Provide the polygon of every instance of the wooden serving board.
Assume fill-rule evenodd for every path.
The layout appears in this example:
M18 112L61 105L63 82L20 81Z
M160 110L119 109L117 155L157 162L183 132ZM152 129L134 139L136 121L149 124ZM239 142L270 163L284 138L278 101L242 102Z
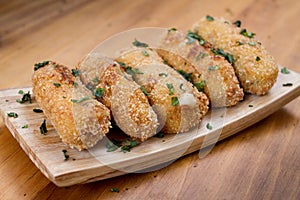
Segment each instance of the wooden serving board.
M216 142L232 135L264 118L277 110L300 95L300 74L290 71L290 74L285 74L279 73L278 81L268 94L264 96L247 95L244 101L240 102L237 106L229 108L210 110L209 114L205 117L200 126L186 133L174 135L166 135L162 138L152 138L132 149L131 152L123 153L119 149L113 152L107 152L106 144L109 139L105 138L94 147L89 150L82 151L80 152L65 145L61 141L50 121L47 121L47 127L49 132L45 135L41 134L39 128L45 118L44 113L37 113L33 112L33 108L39 108L33 97L33 102L21 104L15 101L23 96L17 93L21 89L25 92L31 91L31 88L26 88L9 89L0 91L0 106L1 114L7 127L29 157L41 171L48 178L58 186L69 186L75 184L90 182L117 176L128 173L139 172L141 173L159 169L173 162L178 158L182 156L195 151L199 151L199 157L204 157L210 150ZM16 112L19 116L16 118L8 117L8 112ZM66 149L70 158L66 161L62 149ZM291 83L294 85L287 87L282 87L286 83ZM210 123L212 130L207 129L206 124ZM26 124L29 128L21 128Z

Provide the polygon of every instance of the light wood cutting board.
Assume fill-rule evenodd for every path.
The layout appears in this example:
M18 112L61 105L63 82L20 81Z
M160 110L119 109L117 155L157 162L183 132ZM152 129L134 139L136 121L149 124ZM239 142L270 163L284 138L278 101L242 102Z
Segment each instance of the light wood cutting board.
M184 155L195 151L199 151L199 157L202 158L209 152L216 142L230 136L268 116L292 100L300 95L300 74L291 71L290 74L285 74L279 73L278 81L268 94L264 96L246 95L245 100L234 107L223 109L212 109L202 122L200 127L186 133L174 135L166 135L162 138L152 138L132 149L131 152L123 153L119 149L113 152L107 152L106 146L108 139L106 138L101 141L92 149L80 152L63 144L49 120L47 120L47 127L49 131L45 136L41 134L39 128L45 117L43 113L37 113L33 112L33 108L39 108L33 96L33 102L21 104L15 101L23 96L17 93L21 89L25 92L31 91L31 87L23 88L9 89L0 91L0 106L1 114L7 127L29 157L41 171L42 173L58 186L69 186L75 184L90 182L117 176L128 173L153 171L172 163L178 158ZM16 118L8 117L8 112L16 112L19 116ZM70 157L66 162L62 150L65 149ZM211 123L212 131L206 128L207 123ZM282 85L286 83L291 83L294 85L287 87ZM114 133L109 133L109 137L114 137ZM21 128L26 124L29 128Z

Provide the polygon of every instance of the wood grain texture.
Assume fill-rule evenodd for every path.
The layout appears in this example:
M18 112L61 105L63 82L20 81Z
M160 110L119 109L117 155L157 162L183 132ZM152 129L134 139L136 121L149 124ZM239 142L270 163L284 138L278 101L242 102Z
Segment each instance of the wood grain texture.
M2 148L0 152L0 199L78 199L82 198L95 199L238 199L299 199L300 195L300 144L300 125L299 121L300 115L300 99L297 98L270 116L235 135L224 140L216 145L211 153L203 159L199 159L197 152L179 159L167 167L154 172L131 174L92 183L64 188L57 187L52 183L35 167L6 127L2 121L0 125L0 144ZM300 2L295 0L279 1L275 0L215 1L201 1L178 0L172 1L160 0L148 1L144 0L136 1L121 0L112 2L108 0L90 1L55 1L37 0L31 1L14 0L0 2L0 89L30 86L33 64L39 61L47 59L56 60L72 67L85 55L99 43L113 34L132 28L150 26L188 28L197 20L207 14L218 16L223 16L231 20L240 19L245 27L256 34L280 65L300 73L299 64L300 39L298 21L300 14ZM119 188L119 193L109 192L112 187Z

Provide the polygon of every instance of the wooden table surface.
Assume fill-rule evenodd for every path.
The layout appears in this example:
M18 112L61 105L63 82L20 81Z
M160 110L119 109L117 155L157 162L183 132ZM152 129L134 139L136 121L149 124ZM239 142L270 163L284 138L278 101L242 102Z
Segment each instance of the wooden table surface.
M208 14L215 16L223 16L233 21L239 19L245 27L256 34L279 64L300 73L300 36L299 32L300 6L300 0L248 0L208 1L200 0L196 1L180 0L173 1L161 0L139 0L135 1L125 0L100 0L96 1L80 0L64 0L60 1L46 0L0 0L0 89L16 87L30 86L34 63L49 59L58 61L72 67L85 55L103 40L117 33L133 28L155 26L170 28L176 27L187 31L195 21ZM1 120L0 125L0 199L147 199L300 199L300 98L297 98L265 119L237 134L218 143L210 153L204 158L200 159L197 152L187 155L168 166L157 171L147 173L131 174L87 184L68 187L58 187L49 181L35 166L23 151ZM119 188L119 193L110 192L110 188Z

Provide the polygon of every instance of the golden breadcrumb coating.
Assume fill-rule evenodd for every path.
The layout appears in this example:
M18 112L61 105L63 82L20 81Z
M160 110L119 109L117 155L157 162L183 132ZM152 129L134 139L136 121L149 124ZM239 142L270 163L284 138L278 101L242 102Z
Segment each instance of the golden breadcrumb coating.
M210 45L207 43L200 45L198 41L193 38L191 42L187 37L187 34L176 30L168 31L168 32L165 38L161 41L160 48L156 50L160 56L170 65L177 70L182 70L188 73L192 73L191 78L193 83L201 83L201 81L205 81L204 90L210 100L213 107L233 106L243 99L244 94L242 89L240 88L238 80L232 67L229 62L219 55L215 55L211 52Z
M255 39L253 34L245 29L238 27L234 24L222 18L206 18L204 17L193 25L192 31L196 32L213 45L213 48L219 48L232 55L235 63L233 65L237 76L245 92L246 92L258 95L263 95L267 93L276 81L278 74L278 67L274 59L261 44L258 40Z
M101 97L95 97L110 109L113 117L118 127L131 137L139 139L143 141L156 134L157 133L158 123L157 117L149 103L147 98L138 84L133 81L130 76L124 74L120 68L119 64L108 58L95 53L89 55L79 64L79 68L81 71L81 80L94 91L99 90L103 90Z
M185 132L189 130L193 127L199 124L201 120L208 110L208 99L204 93L200 92L187 81L176 71L163 63L163 61L156 52L148 48L135 48L122 53L121 56L116 59L119 63L125 64L124 70L132 75L134 80L143 87L151 104L158 116L162 130L160 131L167 133L172 133Z
M50 119L52 123L63 142L72 147L74 147L80 150L89 148L93 146L109 131L110 123L110 111L104 105L93 98L90 91L87 90L75 77L67 67L50 61L44 66L36 70L35 71L32 78L33 84L33 92L37 101L48 119Z

